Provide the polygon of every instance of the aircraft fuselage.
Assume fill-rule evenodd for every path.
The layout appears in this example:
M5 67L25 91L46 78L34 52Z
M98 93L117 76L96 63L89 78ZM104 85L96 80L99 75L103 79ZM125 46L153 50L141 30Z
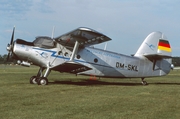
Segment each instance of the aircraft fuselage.
M92 75L102 77L117 77L115 78L122 77L120 78L127 77L143 77L160 76L168 74L170 70L169 70L171 66L170 59L165 59L157 60L155 63L155 67L153 70L153 62L148 59L144 57L139 57L123 55L121 54L108 51L94 48L90 47L86 47L78 50L77 54L74 59L74 61L89 67L92 69L82 72L81 72L77 74L88 75ZM31 62L36 65L42 67L46 68L48 67L52 68L58 64L61 64L70 60L70 57L72 53L72 51L67 49L68 48L58 48L60 47L64 47L59 44L59 47L57 47L49 49L45 49L37 47L21 44L15 43L13 51L16 56L23 61L26 61Z

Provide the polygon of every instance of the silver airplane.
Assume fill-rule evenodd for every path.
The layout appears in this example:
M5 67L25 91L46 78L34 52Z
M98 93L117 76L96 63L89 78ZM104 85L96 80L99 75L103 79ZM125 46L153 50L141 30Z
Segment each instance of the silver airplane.
M80 75L87 75L99 77L122 78L141 78L143 86L148 84L144 79L147 77L155 77L167 75L171 69L171 59L172 61L171 52L171 48L169 43L167 39L163 33L159 32L153 32L147 36L135 54L130 56L112 52L102 49L91 47L97 44L102 43L111 40L109 37L92 29L84 27L81 27L57 37L53 38L45 36L41 36L37 37L33 42L28 42L24 40L20 39L13 40L14 38L15 27L14 26L11 40L7 47L8 52L7 61L10 57L16 59L18 64L24 66L29 66L32 64L40 67L37 75L30 78L30 83L33 84L44 85L48 85L48 76L52 70L62 72L66 72L75 74Z

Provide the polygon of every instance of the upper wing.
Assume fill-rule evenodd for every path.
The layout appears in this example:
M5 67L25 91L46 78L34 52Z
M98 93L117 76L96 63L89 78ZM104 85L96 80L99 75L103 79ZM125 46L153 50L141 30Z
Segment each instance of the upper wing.
M81 27L79 28L78 28L72 31L60 36L55 38L55 42L56 41L61 44L65 46L69 46L74 47L75 42L78 41L81 47L82 46L88 46L92 45L97 44L111 40L110 38L105 35L94 30L89 28Z

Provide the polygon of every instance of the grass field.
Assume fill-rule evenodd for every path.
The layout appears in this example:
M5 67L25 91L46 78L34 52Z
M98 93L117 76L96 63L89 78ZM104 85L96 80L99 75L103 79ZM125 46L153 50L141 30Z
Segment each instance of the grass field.
M89 80L89 77L83 76L77 76L64 73L52 72L48 78L49 80L49 85L45 86L41 86L29 84L29 78L37 73L38 69L37 67L31 67L29 68L17 66L8 66L0 65L0 118L3 119L180 119L180 71L174 70L168 75L164 77L148 78L145 80L150 84L147 86L142 86L139 79L117 79L103 78L95 80Z

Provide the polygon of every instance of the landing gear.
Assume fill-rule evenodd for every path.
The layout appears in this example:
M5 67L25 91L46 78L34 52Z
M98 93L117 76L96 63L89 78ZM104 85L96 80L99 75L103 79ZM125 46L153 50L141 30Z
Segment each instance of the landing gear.
M142 85L148 85L146 81L142 81Z
M37 76L32 76L30 79L30 84L37 84Z
M48 79L46 77L43 77L39 78L37 83L39 84L37 85L48 85Z
M145 78L141 78L142 80L142 85L148 85L148 83L143 79Z
M38 72L37 76L32 76L30 79L30 84L34 84L43 85L48 85L48 79L47 78L51 70L49 69L51 68L47 68L43 76L43 72L45 68L40 67L40 68Z

